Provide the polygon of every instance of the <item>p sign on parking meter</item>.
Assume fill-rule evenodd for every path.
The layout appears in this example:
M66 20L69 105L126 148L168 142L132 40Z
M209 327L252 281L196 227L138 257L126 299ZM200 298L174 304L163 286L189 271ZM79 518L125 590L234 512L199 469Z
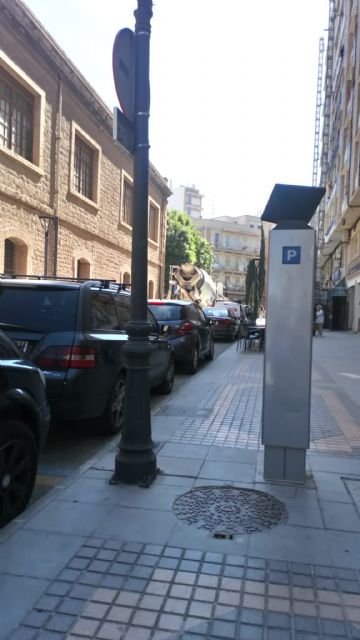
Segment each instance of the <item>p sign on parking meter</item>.
M282 256L282 264L300 264L301 258L301 246L285 246L283 247Z
M312 342L313 298L315 267L315 230L308 225L325 191L323 188L276 184L261 219L277 225L270 231L266 312L266 341L264 369L262 428L262 441L265 447L264 456L264 477L268 479L305 482L306 450L309 446Z

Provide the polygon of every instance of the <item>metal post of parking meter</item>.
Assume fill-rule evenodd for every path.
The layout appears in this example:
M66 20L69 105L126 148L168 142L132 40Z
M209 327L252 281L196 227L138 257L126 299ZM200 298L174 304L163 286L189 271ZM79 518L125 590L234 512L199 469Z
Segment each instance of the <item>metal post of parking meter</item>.
M315 268L315 231L308 224L325 192L324 188L276 184L261 219L276 224L275 228L271 230L269 243L266 330L266 346L264 364L262 439L264 446L264 477L268 479L306 482L306 450L309 446L313 307L313 299Z

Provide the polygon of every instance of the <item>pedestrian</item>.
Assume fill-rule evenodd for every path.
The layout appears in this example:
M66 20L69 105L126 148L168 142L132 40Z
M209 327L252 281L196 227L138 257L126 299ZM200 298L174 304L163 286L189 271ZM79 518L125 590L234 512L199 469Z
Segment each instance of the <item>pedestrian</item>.
M324 313L323 309L321 305L317 305L316 309L315 322L315 328L314 335L316 335L316 331L317 331L319 336L322 336L322 332L324 321Z

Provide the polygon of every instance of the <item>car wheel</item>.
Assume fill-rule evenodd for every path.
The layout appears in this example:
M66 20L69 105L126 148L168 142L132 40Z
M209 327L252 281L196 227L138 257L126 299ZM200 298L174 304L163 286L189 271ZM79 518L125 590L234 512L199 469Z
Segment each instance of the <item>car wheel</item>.
M103 430L109 434L116 434L122 429L124 418L125 403L126 383L126 374L120 373L116 380L109 399L103 421Z
M165 376L161 384L156 387L155 390L158 393L167 395L171 393L173 387L175 374L175 368L174 357L170 357L169 364Z
M199 349L197 345L195 345L192 354L191 359L188 364L186 368L187 372L191 374L195 374L198 368L199 358Z
M214 356L214 339L212 338L210 338L210 343L208 352L206 356L205 357L206 360L211 361L213 360Z
M20 514L28 504L35 482L38 460L38 447L34 436L27 425L17 420L7 419L2 422L0 436L0 528L5 525Z

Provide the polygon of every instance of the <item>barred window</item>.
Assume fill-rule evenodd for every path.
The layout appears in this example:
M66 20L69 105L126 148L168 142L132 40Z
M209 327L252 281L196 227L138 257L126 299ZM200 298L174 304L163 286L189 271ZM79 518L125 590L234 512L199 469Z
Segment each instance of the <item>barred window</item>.
M88 199L93 199L93 170L94 152L92 148L83 141L80 137L76 136L75 139L74 167L73 176L73 189Z
M124 179L123 184L122 212L122 221L131 226L133 225L133 187L128 181Z
M155 242L159 241L158 240L158 208L152 204L150 202L149 211L149 229L148 233L149 239L150 239Z
M5 239L4 248L4 273L7 275L14 275L15 271L15 243L9 239Z
M32 162L33 156L33 134L34 112L34 96L27 91L14 79L2 69L0 67L0 145L9 149L28 160Z

